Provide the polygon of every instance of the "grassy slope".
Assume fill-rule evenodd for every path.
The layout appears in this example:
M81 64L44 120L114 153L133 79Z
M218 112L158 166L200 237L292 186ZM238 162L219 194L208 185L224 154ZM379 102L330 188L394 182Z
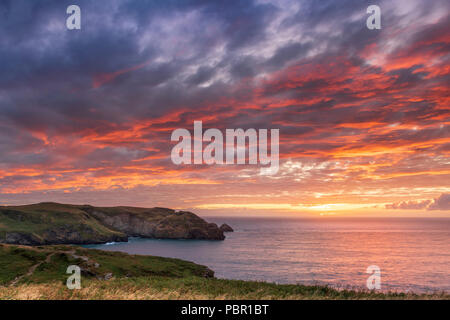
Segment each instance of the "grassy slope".
M182 260L149 256L128 255L123 253L102 251L71 246L58 246L32 247L0 245L0 299L421 299L450 299L449 295L440 294L419 296L412 294L383 294L371 292L359 292L347 290L336 290L323 286L279 285L269 283L218 279L203 277L209 271L206 267ZM69 264L75 264L93 273L82 275L82 290L68 290L64 284L68 276L65 272ZM33 274L20 278L16 285L11 285L11 281L18 276L26 274L30 267L39 264ZM109 280L100 280L96 277L102 277L109 272L115 277ZM99 263L96 268L94 263Z
M177 259L149 256L130 255L119 252L111 252L74 246L61 245L32 247L0 244L0 285L8 285L15 278L25 274L31 266L37 265L32 275L23 277L18 283L43 283L51 281L58 281L63 285L68 277L66 270L69 265L78 265L84 271L83 276L86 280L102 278L107 274L111 273L118 278L150 276L160 276L173 278L182 277L212 275L212 271L206 267L190 262Z
M118 215L125 212L133 213L135 216L143 218L149 221L158 221L165 217L169 216L169 212L173 213L176 211L171 209L163 208L145 208L137 207L121 206L116 207L95 207L102 211L102 212L106 213L110 216ZM83 206L76 206L80 208L83 208ZM151 215L148 214L151 213Z
M140 230L135 218L145 220L146 223L153 223L158 226L157 231L157 236L163 238L170 238L189 237L189 230L198 238L208 238L216 240L223 240L223 233L217 228L209 226L206 221L192 213L186 212L177 213L173 210L165 208L111 207L95 207L87 205L75 205L46 202L37 204L18 206L0 206L0 242L33 245L67 243L75 244L88 243L99 243L113 241L124 241L127 237L126 233L141 233L133 230ZM114 227L110 226L112 221L106 222L105 217L113 217L119 214L122 218L116 219ZM123 216L133 217L131 224L127 226L127 218L122 220ZM7 233L10 239L5 240Z
M46 254L38 251L26 249L20 247L12 246L0 246L0 285L6 284L12 281L18 275L25 274L32 266L46 258Z
M81 236L89 237L91 234L83 234L89 231L101 235L123 235L122 233L109 229L88 215L84 211L79 209L80 206L51 203L42 203L38 204L20 206L0 207L0 238L4 237L6 231L11 232L21 232L33 234L39 238L38 236L50 228L54 228L68 226L74 226L79 229Z

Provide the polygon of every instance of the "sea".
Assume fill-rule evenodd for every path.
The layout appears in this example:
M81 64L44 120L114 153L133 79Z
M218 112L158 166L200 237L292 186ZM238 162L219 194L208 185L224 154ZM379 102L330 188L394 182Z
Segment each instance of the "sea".
M225 241L187 240L169 240L130 238L128 243L111 243L100 245L89 245L88 247L111 251L120 251L132 254L151 255L178 258L205 265L215 271L215 276L219 278L263 281L284 284L328 285L336 288L367 289L368 278L373 275L373 270L379 270L380 290L385 292L390 291L423 293L450 292L450 218L346 218L342 217L300 218L224 217L205 217L207 221L219 224L228 223L235 231L227 233ZM375 283L372 277L370 283Z

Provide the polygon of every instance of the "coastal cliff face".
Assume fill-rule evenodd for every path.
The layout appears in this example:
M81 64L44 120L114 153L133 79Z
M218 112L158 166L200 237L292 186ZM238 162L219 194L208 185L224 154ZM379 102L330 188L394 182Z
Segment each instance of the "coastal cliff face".
M9 207L0 207L0 243L28 245L65 244L90 244L126 241L129 236L168 239L197 239L222 240L226 237L216 224L209 223L192 213L163 208L107 207L102 208L90 206L69 205L53 203L42 203L32 205Z
M175 210L164 208L157 208L147 209L123 207L118 207L111 210L111 208L105 208L85 207L84 210L94 216L106 226L113 229L125 233L130 236L134 236L150 238L181 239L198 239L221 240L225 238L221 229L214 223L209 223L192 213L183 211L176 212Z

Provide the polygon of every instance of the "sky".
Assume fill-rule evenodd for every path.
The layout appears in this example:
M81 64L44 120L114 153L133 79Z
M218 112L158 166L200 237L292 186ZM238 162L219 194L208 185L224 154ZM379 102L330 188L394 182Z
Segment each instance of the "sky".
M93 1L39 0L2 0L0 6L0 206L50 201L108 206L125 205L184 209L203 214L238 215L326 215L450 216L450 14L450 3L445 0L412 0L378 1L345 0L213 1L208 0L164 1L99 0ZM203 128L280 129L280 169L274 176L261 174L260 165L174 165L171 160L171 133L178 128L193 130L193 121L203 121ZM381 30L368 30L366 9L371 3L381 7ZM81 8L81 30L68 30L66 8L75 3Z

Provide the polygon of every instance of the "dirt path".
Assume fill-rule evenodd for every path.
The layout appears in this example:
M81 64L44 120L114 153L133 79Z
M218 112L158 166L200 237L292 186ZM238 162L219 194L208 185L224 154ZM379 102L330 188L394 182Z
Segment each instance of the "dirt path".
M96 268L100 265L95 261L85 256L76 255L76 251L75 250L71 250L69 251L58 251L50 253L47 255L46 259L30 267L26 273L17 277L11 282L10 282L9 286L13 286L17 284L20 280L26 277L32 276L35 271L38 267L44 263L50 263L52 256L58 253L62 253L67 255L71 255L74 258L79 260L83 260L84 262L92 264Z
M52 253L49 253L51 254L47 255L46 259L30 267L26 274L24 274L15 278L10 284L10 286L14 286L16 284L22 279L25 277L30 276L34 273L34 272L41 264L45 263L49 263L52 257L56 252Z

